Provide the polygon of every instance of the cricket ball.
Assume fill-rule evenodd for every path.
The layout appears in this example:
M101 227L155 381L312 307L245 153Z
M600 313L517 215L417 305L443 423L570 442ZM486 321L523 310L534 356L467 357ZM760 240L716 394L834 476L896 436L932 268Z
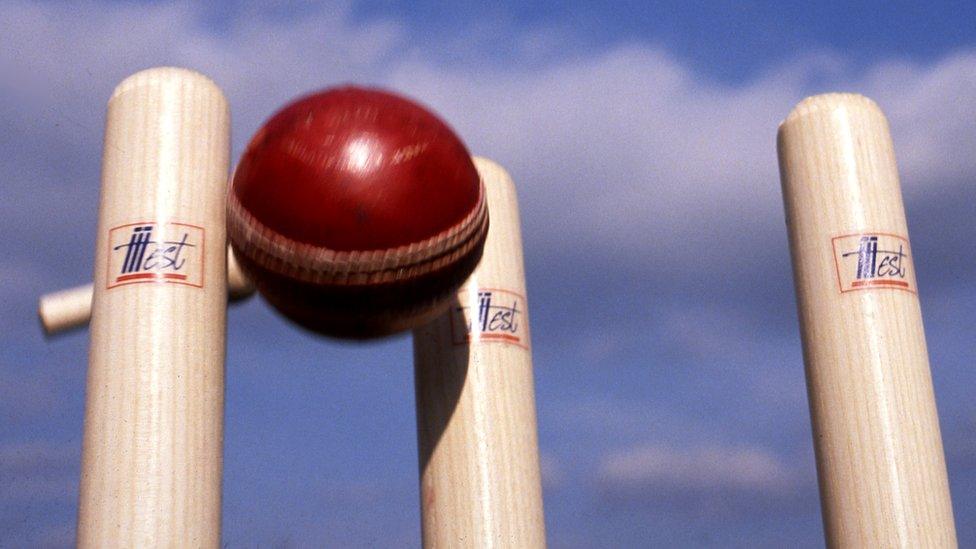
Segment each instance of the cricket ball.
M239 261L266 300L289 319L310 330L332 336L358 339L377 337L416 327L443 312L456 291L479 262L489 222L483 184L465 145L443 121L419 104L386 91L356 87L344 87L317 92L292 102L267 120L250 141L233 175L228 197L228 236Z

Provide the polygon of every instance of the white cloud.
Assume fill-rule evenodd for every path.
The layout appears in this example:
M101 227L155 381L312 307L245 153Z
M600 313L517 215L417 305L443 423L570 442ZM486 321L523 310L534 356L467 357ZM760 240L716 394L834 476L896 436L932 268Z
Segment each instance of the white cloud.
M30 120L31 109L54 110L66 117L82 112L89 134L74 137L97 145L102 127L87 127L89 123L100 124L104 105L113 87L128 74L154 65L177 64L200 70L215 79L236 103L235 116L242 111L264 118L279 102L312 88L347 79L374 79L381 73L387 56L397 51L403 35L398 24L380 19L362 25L351 22L349 5L338 2L324 5L306 17L275 18L257 9L244 10L227 23L227 29L216 34L207 26L202 9L190 2L149 5L124 5L91 3L72 5L9 2L0 7L0 20L5 30L0 57L0 70L12 77L4 79L0 90L18 95L28 102L25 119Z
M782 516L794 513L805 513L815 508L816 486L812 469L807 476L785 463L768 449L755 446L680 446L661 444L644 444L609 453L601 460L596 480L604 501L611 505L621 504L628 508L642 508L652 513L689 517L748 516Z
M27 280L45 280L42 273L72 268L56 261L93 236L105 102L115 84L134 71L161 63L189 66L214 77L231 99L237 150L270 112L298 94L347 81L379 84L399 89L436 108L477 153L493 157L511 170L519 187L529 257L571 256L574 268L600 273L632 264L645 271L682 277L703 276L702 243L717 260L762 254L769 242L785 242L775 150L776 125L804 95L817 91L810 82L826 82L834 89L862 92L877 99L891 120L907 197L914 200L952 192L960 182L976 177L976 136L971 114L976 108L976 51L960 51L928 66L890 59L855 75L841 54L802 55L738 86L716 83L661 48L641 43L614 43L598 51L558 55L578 39L569 27L512 30L490 20L457 31L465 40L437 45L395 20L356 20L348 3L331 3L303 15L276 17L257 9L239 13L215 32L193 3L123 5L115 3L40 4L14 0L0 5L0 144L8 145L0 155L0 226L46 248L43 255L27 249L0 268L0 277L18 284L0 287L0 300L23 298ZM694 501L758 493L769 502L807 485L812 474L802 475L764 448L745 446L678 446L680 440L718 440L717 428L679 411L651 407L639 400L626 402L595 400L569 403L555 412L576 430L635 441L659 434L668 442L635 446L605 455L598 469L601 487L622 498L685 494ZM742 355L750 357L745 330L714 331L705 347L691 335L713 326L708 308L690 309L684 315L653 317L657 325L620 330L618 324L633 324L634 315L606 319L606 328L586 343L582 356L592 362L606 361L627 344L656 333L706 355L733 344ZM8 485L7 497L65 492L74 471ZM780 381L758 368L756 395L766 392L794 402L803 397L798 372ZM33 402L55 402L53 390L32 379L7 378L0 402L27 393ZM18 455L46 456L44 449L0 447L0 467L21 467ZM542 456L547 483L559 485L560 467L553 456ZM511 57L494 61L477 51L502 41ZM574 273L550 271L555 284L565 284ZM554 336L537 331L536 344Z
M330 4L303 16L273 17L256 9L239 14L217 33L208 30L202 13L188 3L142 6L34 4L11 2L0 8L7 48L0 48L0 69L9 74L0 90L23 101L17 120L5 122L85 155L98 157L103 104L113 85L133 70L161 63L189 65L213 76L232 100L237 148L267 115L297 94L350 80L392 86L431 104L457 128L475 153L492 156L511 169L521 189L529 244L576 256L589 249L596 261L605 261L607 253L625 252L626 260L653 265L666 261L685 271L701 268L697 245L719 242L713 252L719 257L742 256L783 232L775 149L776 125L808 90L811 77L825 77L839 87L875 96L891 116L902 164L911 181L908 194L932 193L976 171L976 137L968 115L976 106L976 52L960 52L932 66L885 62L856 77L846 76L843 58L827 55L800 57L736 88L708 80L661 49L638 43L618 44L600 52L551 58L528 55L529 64L480 63L467 54L455 62L435 44L414 45L401 22L388 20L354 21L348 4ZM512 52L550 51L572 44L573 34L566 28L541 28L503 35L517 43ZM54 187L94 186L97 174L88 173L88 181L69 178L46 182ZM472 25L471 36L503 33L490 20ZM79 197L71 193L47 198L53 208Z
M976 51L960 51L928 66L896 61L883 63L873 68L863 79L862 86L885 110L891 124L900 167L903 175L904 193L911 195L936 191L943 186L976 176L976 137L972 115L976 102Z
M613 453L605 457L600 468L600 477L608 485L620 487L638 485L693 490L736 490L777 493L792 489L797 483L795 476L778 458L765 449L753 447L706 447L690 449L679 449L671 446L647 445Z
M439 68L416 63L400 66L391 81L438 105L476 147L513 168L528 206L526 218L536 230L547 230L545 245L594 249L628 249L633 255L671 259L687 265L700 258L689 244L716 240L742 247L755 246L756 236L782 233L783 229L774 139L778 123L809 90L806 82L827 63L822 56L800 60L736 89L718 85L690 71L664 52L636 44L524 73L496 68ZM937 193L963 176L976 174L976 161L970 153L976 145L969 112L976 106L976 54L965 51L932 67L906 66L896 75L882 65L861 78L837 77L836 87L877 97L889 114L909 194Z
M0 91L8 108L0 108L0 124L23 146L0 157L0 174L8 200L0 202L0 224L51 246L47 254L9 258L4 275L20 280L44 280L44 273L64 271L43 263L89 241L95 207L104 103L114 85L132 71L156 64L187 64L216 78L232 100L237 148L271 111L301 92L349 80L391 85L432 105L461 132L475 153L496 157L513 172L519 184L529 257L560 255L593 272L633 265L648 272L678 277L701 276L705 266L700 246L706 243L713 262L762 254L766 246L785 243L775 155L775 127L816 78L876 97L890 116L909 196L948 193L959 181L976 175L976 136L969 114L976 108L976 52L962 50L928 67L892 59L852 76L842 56L834 54L803 55L737 87L713 82L659 48L640 43L621 43L596 52L549 56L575 40L571 29L564 27L513 31L492 21L473 23L470 35L487 49L493 35L514 43L510 51L528 55L530 63L477 62L478 56L464 54L451 62L452 43L438 44L413 38L403 22L379 19L357 22L348 3L333 3L301 15L279 17L254 9L239 13L217 31L208 28L202 11L189 2L146 6L39 4L13 1L1 4ZM617 352L622 342L612 321L587 349L595 357ZM664 319L658 329L690 334L699 321L691 317ZM726 269L750 272L756 265L723 265ZM722 343L712 335L709 353ZM4 286L8 296L25 291ZM61 158L89 160L57 164Z

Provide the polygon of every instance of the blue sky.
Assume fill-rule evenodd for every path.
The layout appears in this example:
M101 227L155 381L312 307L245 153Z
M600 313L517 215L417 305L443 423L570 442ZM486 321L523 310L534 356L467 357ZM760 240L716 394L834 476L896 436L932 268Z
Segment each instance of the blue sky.
M232 2L205 9L186 3L0 3L0 341L0 545L67 545L73 540L87 355L86 332L45 341L34 318L37 295L90 279L105 103L115 83L139 69L162 64L184 65L207 73L223 87L232 105L234 158L264 118L298 93L345 82L382 85L417 98L448 119L473 151L506 165L518 185L522 209L548 534L552 547L734 546L819 546L823 544L801 356L775 154L776 125L806 94L852 90L875 98L888 113L899 159L961 546L976 545L976 406L972 397L976 287L973 283L976 187L976 6L969 4L820 3L815 11L798 3L613 3L457 3L449 10L433 2L287 3L264 9ZM406 337L358 346L310 337L279 319L258 299L229 312L224 487L224 542L237 546L419 546L417 467L410 346Z

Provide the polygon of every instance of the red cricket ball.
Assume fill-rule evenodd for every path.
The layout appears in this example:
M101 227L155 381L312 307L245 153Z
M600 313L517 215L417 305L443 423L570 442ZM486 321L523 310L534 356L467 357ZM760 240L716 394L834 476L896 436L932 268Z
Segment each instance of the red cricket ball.
M272 116L251 140L236 169L228 196L228 237L241 264L264 297L284 315L310 330L333 336L355 338L376 337L415 327L443 312L453 294L479 262L489 222L483 185L466 147L446 124L419 104L388 92L354 86L321 91L296 100Z

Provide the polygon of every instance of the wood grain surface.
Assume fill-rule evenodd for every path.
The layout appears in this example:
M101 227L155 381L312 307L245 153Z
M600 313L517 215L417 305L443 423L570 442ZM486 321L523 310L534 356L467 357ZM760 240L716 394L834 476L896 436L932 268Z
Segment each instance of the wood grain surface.
M782 186L792 257L817 461L826 540L830 547L955 547L956 541L946 470L915 277L916 259L911 252L894 152L887 122L876 103L854 94L826 94L802 100L779 127L778 144Z
M491 223L481 263L459 292L448 313L414 332L418 434L420 456L422 529L424 547L510 547L529 548L546 546L536 425L531 350L518 208L514 184L508 174L491 160L475 158L476 165L486 188Z
M102 185L95 264L77 540L80 547L217 547L220 539L222 430L227 282L226 277L225 196L229 155L229 110L223 94L213 82L198 73L178 68L156 68L137 73L119 84L109 102L104 147Z

